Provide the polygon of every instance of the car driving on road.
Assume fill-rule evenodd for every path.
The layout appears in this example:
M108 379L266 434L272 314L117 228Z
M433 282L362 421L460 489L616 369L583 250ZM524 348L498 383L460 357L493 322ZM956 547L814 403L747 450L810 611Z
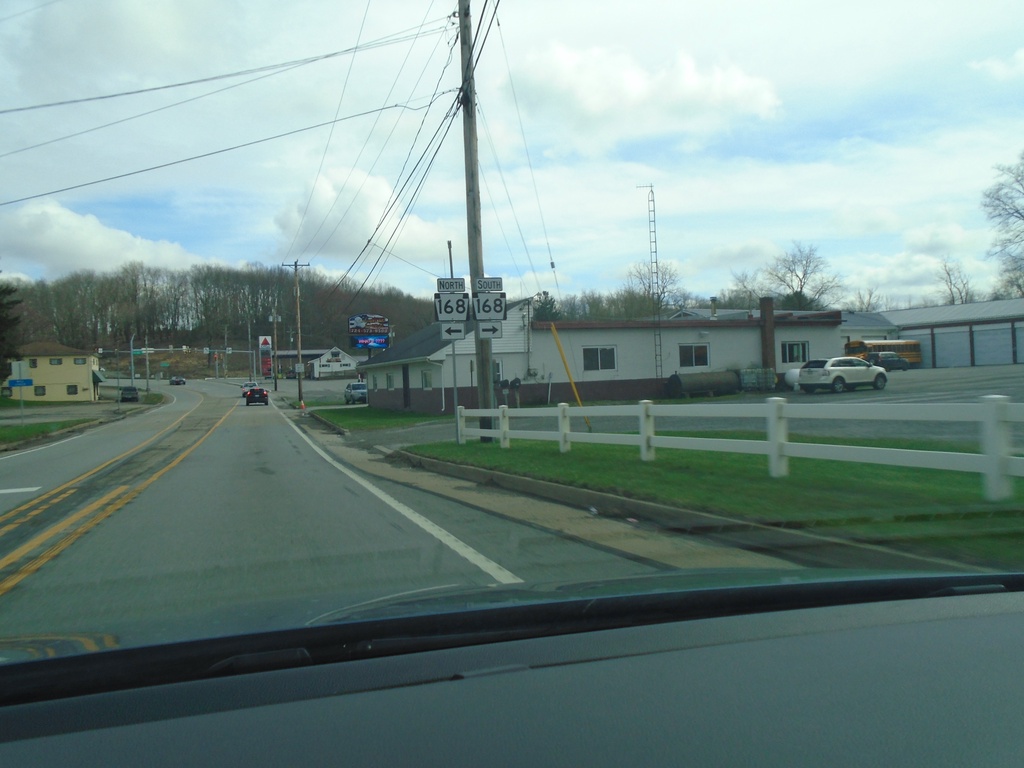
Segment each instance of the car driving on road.
M855 357L837 357L829 359L816 359L808 361L800 368L798 382L802 392L811 393L818 389L827 389L837 393L861 387L871 386L878 390L884 389L887 383L886 369Z
M120 393L120 402L140 402L140 397L138 388L134 386L126 386L121 388Z
M265 405L269 405L269 395L268 390L255 384L245 392L245 402L246 406L256 403L261 403Z

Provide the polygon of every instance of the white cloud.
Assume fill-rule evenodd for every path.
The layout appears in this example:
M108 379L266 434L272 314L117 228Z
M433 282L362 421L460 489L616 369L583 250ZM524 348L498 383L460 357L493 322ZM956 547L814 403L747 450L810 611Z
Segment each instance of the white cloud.
M572 125L575 130L564 138L572 141L560 151L601 152L619 143L649 137L679 135L679 139L707 137L730 126L734 121L747 118L770 119L777 114L781 103L769 81L746 73L734 65L712 65L702 69L693 57L680 50L673 59L656 67L647 66L630 52L619 49L596 47L576 49L554 44L548 49L529 55L524 63L519 101L533 118L543 122L548 114L557 114L559 121Z
M38 279L52 279L78 270L112 271L129 262L142 261L153 268L182 269L206 261L197 255L188 253L180 244L164 241L154 242L104 225L95 216L78 214L53 201L36 201L19 208L0 214L0 242L4 243L5 268Z
M1007 81L1024 77L1024 47L1007 58L990 58L970 63L971 68L982 72L1000 81Z

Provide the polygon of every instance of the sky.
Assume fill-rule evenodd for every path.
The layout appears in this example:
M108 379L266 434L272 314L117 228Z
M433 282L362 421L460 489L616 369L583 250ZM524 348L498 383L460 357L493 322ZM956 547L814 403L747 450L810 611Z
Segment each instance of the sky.
M997 179L996 166L1017 163L1024 148L1024 2L999 0L824 3L819 0L699 0L623 3L588 0L473 0L484 271L501 279L511 299L548 291L557 296L621 288L632 265L651 263L651 197L658 262L676 272L684 291L713 296L798 243L814 246L851 295L871 290L894 309L936 300L942 260L959 263L980 295L994 288L999 264L986 256L993 232L980 207L981 193ZM53 280L78 270L109 271L133 260L177 270L208 263L228 266L306 264L327 276L428 297L449 270L449 240L455 275L468 275L463 115L451 116L460 80L457 2L390 0L4 0L0 5L0 279Z

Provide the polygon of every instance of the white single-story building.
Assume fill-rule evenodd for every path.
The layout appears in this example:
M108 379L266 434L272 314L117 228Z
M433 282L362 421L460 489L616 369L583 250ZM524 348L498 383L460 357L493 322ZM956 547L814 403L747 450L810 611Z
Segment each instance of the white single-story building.
M534 321L529 300L510 305L498 337L492 339L493 381L496 404L554 403L573 400L571 379L584 401L657 399L688 392L736 391L742 388L770 389L788 369L798 367L811 358L843 355L840 312L774 312L769 300L759 312L743 312L731 317L719 315L676 317L662 321L550 322ZM455 341L442 338L443 324L434 323L357 366L368 382L368 401L374 407L430 412L452 412L456 385L459 404L475 408L478 398L474 331Z
M336 378L354 374L359 361L335 346L310 360L306 363L309 379Z

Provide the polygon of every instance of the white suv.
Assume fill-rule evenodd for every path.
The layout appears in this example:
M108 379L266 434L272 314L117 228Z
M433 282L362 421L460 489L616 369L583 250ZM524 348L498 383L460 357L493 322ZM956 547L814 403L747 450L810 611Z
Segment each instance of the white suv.
M837 357L829 359L819 359L808 361L799 370L798 384L803 391L809 393L817 389L828 389L837 393L863 386L872 386L878 390L884 389L887 383L886 369L869 363L863 359L855 357Z

